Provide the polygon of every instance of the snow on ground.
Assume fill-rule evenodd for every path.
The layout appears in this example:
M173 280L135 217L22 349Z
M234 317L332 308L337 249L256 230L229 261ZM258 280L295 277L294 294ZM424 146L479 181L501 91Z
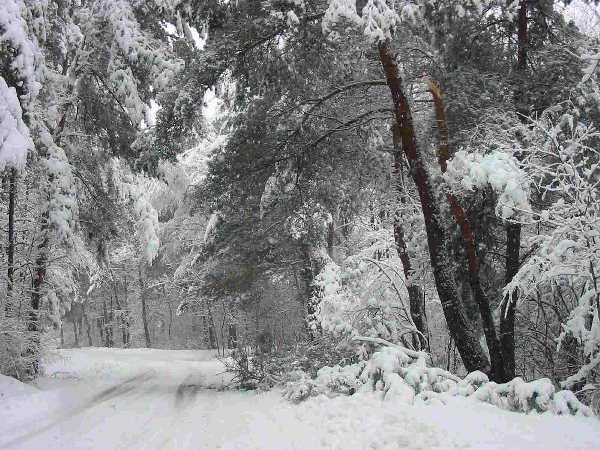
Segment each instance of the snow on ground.
M55 355L49 358L44 365L44 373L47 378L71 378L85 380L120 380L141 374L151 374L156 378L179 381L182 374L193 373L201 377L197 382L203 387L221 387L227 384L231 377L225 373L225 368L222 362L218 360L216 350L182 350L132 349L98 348L90 347L86 348L63 350L57 350Z
M34 393L39 390L27 384L21 382L13 378L5 376L0 374L0 402L5 399L12 397L25 395Z
M214 352L198 351L130 350L90 348L62 351L45 365L46 376L34 382L41 390L12 383L20 388L6 387L5 379L0 379L0 392L11 391L13 395L0 397L0 448L31 449L139 449L143 448L192 449L364 449L369 448L388 449L596 449L600 440L600 422L596 419L511 413L465 398L451 399L447 405L409 405L405 403L378 400L373 394L359 394L349 397L315 397L299 405L288 404L277 391L263 393L230 391L221 392L207 387L227 384L222 364L214 358Z

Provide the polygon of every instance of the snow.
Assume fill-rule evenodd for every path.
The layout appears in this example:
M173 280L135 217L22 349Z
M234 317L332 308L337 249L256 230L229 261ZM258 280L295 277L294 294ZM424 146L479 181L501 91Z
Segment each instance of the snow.
M36 74L38 70L39 49L36 44L28 37L27 28L27 24L22 15L25 6L21 1L9 0L3 0L0 10L0 47L6 46L15 49L16 53L15 57L8 68L16 74L23 82L25 86L25 91L24 96L21 100L25 108L30 109L41 87L40 83L36 79ZM3 90L0 86L0 97L4 94Z
M210 242L211 238L215 234L217 225L218 225L220 218L219 213L217 212L213 212L210 217L205 230L203 241L205 244Z
M38 391L35 387L21 382L13 378L5 376L0 373L0 403L6 399L25 395L32 394Z
M158 253L160 245L160 241L157 234L159 227L158 213L146 199L143 195L140 195L136 201L135 206L135 211L138 217L141 235L143 244L142 248L144 252L148 265L151 266Z
M46 378L35 380L39 390L16 383L18 394L4 399L0 411L0 448L31 449L84 448L88 449L193 448L245 449L249 448L304 449L342 448L479 449L594 449L600 441L600 426L597 419L534 413L527 415L505 411L469 398L449 398L443 403L426 404L422 402L412 405L402 400L402 392L393 400L382 401L372 393L361 392L351 396L316 396L297 406L281 398L281 392L221 392L204 388L214 382L227 382L219 373L223 366L214 357L215 351L177 351L142 349L85 348L60 351L45 363ZM0 380L0 391L5 384L3 376Z
M444 175L445 180L456 194L461 189L471 191L489 186L499 195L495 213L506 220L518 216L532 211L528 199L529 185L526 175L519 167L518 161L512 156L504 153L498 152L483 155L459 150L448 163L447 171Z
M99 348L90 347L82 349L58 350L56 354L47 361L44 367L45 377L69 378L91 380L121 380L149 373L162 379L178 379L181 375L197 371L203 375L200 384L204 387L221 387L227 384L230 379L229 375L224 374L225 370L223 363L216 359L217 350L171 350L147 349L121 349Z
M15 88L7 85L3 77L0 76L0 172L4 171L6 166L19 167L23 167L26 161L27 151L33 147L33 143L30 137L29 130L23 121L22 116L23 114Z
M160 90L169 85L183 65L182 61L173 61L168 53L167 49L158 42L148 38L141 33L134 13L129 3L123 0L103 0L96 5L101 18L107 21L111 28L115 41L119 47L132 63L140 63L149 67L153 86Z
M375 42L390 40L394 31L401 21L400 17L395 10L393 3L390 8L386 0L368 0L362 12L362 19L364 26L364 34L370 41Z

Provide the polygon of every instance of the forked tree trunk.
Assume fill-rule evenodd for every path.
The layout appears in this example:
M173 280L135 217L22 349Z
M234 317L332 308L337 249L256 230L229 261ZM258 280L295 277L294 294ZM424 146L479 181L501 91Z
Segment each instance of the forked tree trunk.
M470 371L478 370L489 373L490 364L466 316L455 282L448 245L449 236L441 220L441 210L432 179L426 168L426 163L417 141L410 107L404 91L398 69L385 42L379 42L378 51L393 102L396 122L401 140L402 149L409 163L411 175L417 188L424 217L432 269L438 293L450 332L455 341L466 369Z

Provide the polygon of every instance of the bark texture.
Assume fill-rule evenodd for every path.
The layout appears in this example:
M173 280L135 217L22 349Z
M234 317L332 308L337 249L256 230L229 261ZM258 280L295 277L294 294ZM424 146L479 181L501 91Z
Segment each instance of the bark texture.
M521 122L525 124L528 111L525 96L525 79L527 71L527 33L528 25L526 0L520 0L519 7L517 37L517 64L516 68L517 84L514 95L515 108ZM516 376L515 361L515 293L503 299L500 321L500 340L504 359L506 380L510 380ZM510 283L518 271L520 262L521 224L509 223L506 228L506 251L505 274L505 284ZM521 159L522 155L516 154L517 159Z
M469 279L469 285L475 298L482 321L484 333L490 356L491 370L490 376L493 381L501 382L505 381L503 355L499 339L496 330L489 300L483 288L479 274L480 264L476 249L474 236L465 212L454 195L449 194L448 198L454 218L459 226L464 248L467 256ZM449 157L448 132L443 102L439 89L431 81L427 80L428 87L433 97L438 132L440 141L439 148L439 158L442 175L447 169L447 161Z
M441 221L441 209L431 175L427 171L425 162L417 141L410 106L404 91L397 66L390 53L386 42L379 42L378 53L381 61L393 102L396 124L401 142L402 150L408 161L411 175L417 188L424 217L431 263L436 286L448 327L467 370L471 371L478 370L489 373L490 366L487 358L467 318L455 283L453 271L450 265L450 256L447 232Z

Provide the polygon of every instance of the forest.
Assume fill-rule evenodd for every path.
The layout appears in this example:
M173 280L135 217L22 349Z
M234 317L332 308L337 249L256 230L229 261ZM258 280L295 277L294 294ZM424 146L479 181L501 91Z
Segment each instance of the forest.
M477 396L480 400L518 410L600 412L600 23L595 3L579 1L570 18L565 12L571 1L532 0L0 0L0 373L27 382L43 372L43 361L58 347L152 348L169 350L216 349L243 388L256 389L294 381L286 395L294 402L326 390L352 395L360 385L401 396L404 383L426 400L440 393Z

